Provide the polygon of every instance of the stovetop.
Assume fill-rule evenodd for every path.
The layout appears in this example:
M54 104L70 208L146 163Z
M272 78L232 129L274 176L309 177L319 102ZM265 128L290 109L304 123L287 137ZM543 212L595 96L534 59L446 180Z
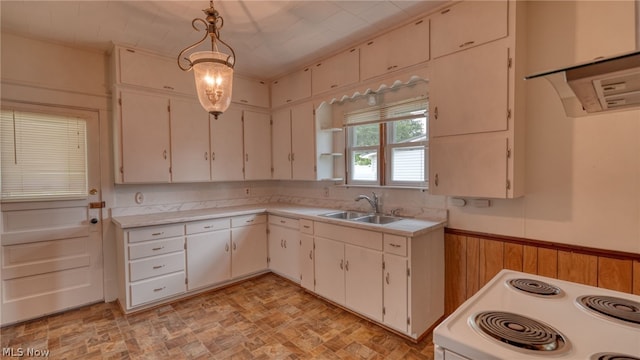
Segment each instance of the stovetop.
M640 300L640 296L534 275L504 269L435 329L433 338L435 346L450 350L469 359L599 359L608 359L603 353L622 354L640 358ZM605 316L599 308L605 308L604 312L613 311L615 317Z

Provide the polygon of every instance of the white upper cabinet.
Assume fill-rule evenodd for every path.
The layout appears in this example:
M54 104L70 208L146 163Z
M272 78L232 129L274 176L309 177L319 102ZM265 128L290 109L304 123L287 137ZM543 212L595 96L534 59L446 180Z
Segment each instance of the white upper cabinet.
M495 1L463 1L442 10L431 18L431 43L432 57L435 58L486 43L493 40L508 36L507 20L508 16L508 0L497 0Z
M359 81L359 48L354 48L347 51L343 52L323 61L317 63L311 68L312 78L312 94L317 94L351 84L355 83Z
M225 181L244 180L243 169L244 164L243 153L244 149L242 140L243 134L242 110L235 108L233 104L221 115L216 119L210 116L210 141L211 151L210 155L211 165L211 179L214 181Z
M251 111L244 111L243 116L244 146L244 180L260 180L271 179L271 132L270 115Z
M508 101L509 97L509 49L505 41L499 41L433 60L430 82L430 135L433 137L462 134L507 130L509 111Z
M292 107L291 112L291 138L292 160L292 178L295 180L316 180L316 175L315 130L313 103L307 102Z
M291 108L285 108L273 112L272 117L272 141L273 179L291 179L292 175L291 152L292 152L291 145Z
M170 117L171 157L171 164L172 182L197 182L210 180L209 147L209 115L200 105L198 101L174 98L170 100Z
M271 87L271 107L276 108L295 101L310 97L311 95L311 72L309 68L304 69L288 74L281 78L272 82Z
M234 74L233 84L232 101L240 104L249 105L267 108L269 107L269 91L268 84L263 81L246 78Z
M428 61L430 56L429 45L430 39L429 20L425 18L416 21L371 40L367 42L360 47L360 76L361 80L365 80L423 62Z
M120 164L120 169L116 169L121 176L116 176L116 183L167 183L171 181L170 165L169 104L169 100L167 96L122 90L118 92L118 108L116 121L121 131L119 146Z
M186 72L181 70L174 59L160 56L137 49L122 47L115 47L116 57L115 56L116 66L116 83L128 85L139 86L152 89L161 90L190 95L195 95L196 91L194 79L192 72Z

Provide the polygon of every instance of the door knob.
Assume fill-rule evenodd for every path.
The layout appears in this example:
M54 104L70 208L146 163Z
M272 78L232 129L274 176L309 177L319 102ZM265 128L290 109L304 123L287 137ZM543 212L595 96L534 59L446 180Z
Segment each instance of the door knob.
M89 192L90 195L96 195L98 192L98 190L94 188L92 188Z

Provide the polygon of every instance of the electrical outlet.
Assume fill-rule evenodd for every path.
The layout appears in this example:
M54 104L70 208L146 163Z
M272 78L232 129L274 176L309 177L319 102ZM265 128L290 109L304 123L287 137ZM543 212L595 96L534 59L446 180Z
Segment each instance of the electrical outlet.
M251 195L251 190L248 186L247 188L244 188L244 193L246 197L247 195L247 197Z

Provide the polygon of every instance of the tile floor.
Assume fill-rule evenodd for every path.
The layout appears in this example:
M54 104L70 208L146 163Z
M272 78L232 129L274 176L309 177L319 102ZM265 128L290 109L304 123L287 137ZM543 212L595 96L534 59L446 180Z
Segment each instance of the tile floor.
M122 314L116 303L101 303L3 328L0 332L2 348L48 350L51 359L433 359L433 345L430 335L417 345L317 298L291 283L273 274L267 274L218 291L214 291L147 311L126 316Z

